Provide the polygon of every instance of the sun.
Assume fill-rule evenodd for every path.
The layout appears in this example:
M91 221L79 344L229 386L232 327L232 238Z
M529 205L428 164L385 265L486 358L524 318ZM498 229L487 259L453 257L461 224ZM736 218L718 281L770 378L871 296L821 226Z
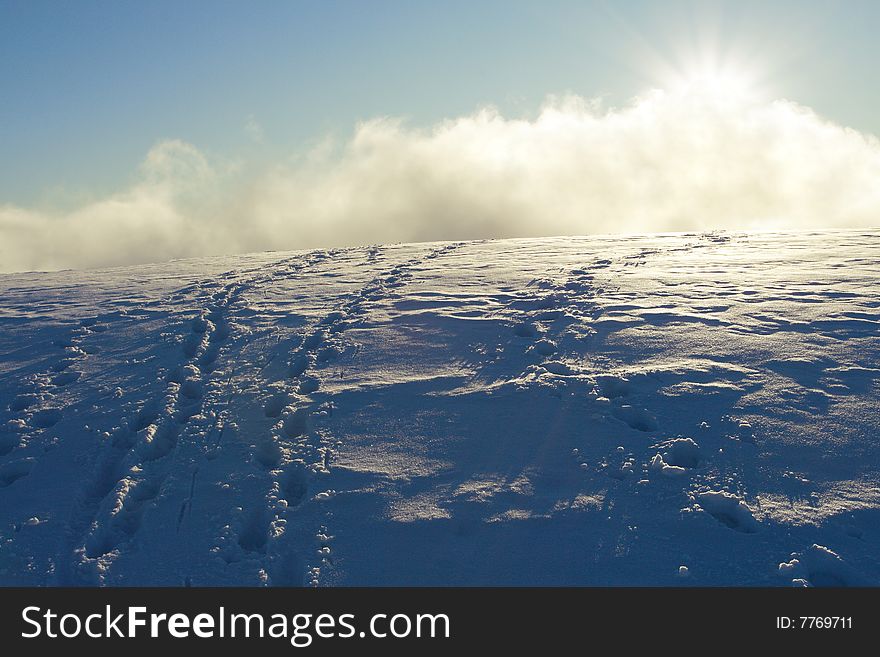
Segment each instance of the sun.
M681 70L675 71L665 86L673 93L684 96L702 97L713 99L732 101L752 99L759 94L759 87L757 77L744 67L733 65L718 66L704 63L687 67Z
M767 67L758 54L717 47L683 49L667 54L656 53L648 67L649 75L655 88L674 95L695 100L735 103L744 103L765 100L773 93Z
M741 48L724 47L708 41L699 47L683 45L663 52L653 49L648 53L641 66L645 74L646 79L653 89L686 98L697 100L728 102L745 102L765 99L774 92L769 87L768 70L759 53L749 52Z

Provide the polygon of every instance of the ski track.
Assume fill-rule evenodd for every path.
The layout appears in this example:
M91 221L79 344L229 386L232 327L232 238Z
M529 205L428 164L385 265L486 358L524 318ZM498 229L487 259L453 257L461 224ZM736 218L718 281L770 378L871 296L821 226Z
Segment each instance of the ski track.
M260 583L284 586L320 586L333 568L331 516L322 508L337 492L322 487L321 482L330 472L338 439L320 425L322 419L332 417L334 410L332 395L317 404L313 397L321 389L318 373L340 359L352 358L358 346L345 337L346 330L361 324L369 312L371 304L382 301L390 291L400 290L411 278L413 268L459 249L463 243L452 243L433 249L424 255L394 265L368 282L315 322L304 334L300 344L290 351L285 377L269 384L275 391L264 404L265 416L278 418L266 439L257 444L252 460L269 470L265 507L246 509L235 539L241 550L260 556ZM374 248L367 253L371 261L379 257L380 249Z
M201 418L216 401L214 392L210 391L214 364L231 336L229 313L248 290L279 278L292 276L328 257L323 251L279 261L267 274L262 268L221 274L219 291L206 294L209 300L188 324L189 330L181 341L181 361L164 376L166 387L161 398L148 400L136 414L122 419L119 427L109 434L96 459L93 475L83 488L77 510L68 525L68 541L57 558L59 584L101 584L115 560L137 536L145 508L158 497L170 469L174 467L175 453L195 418ZM178 532L191 501L199 468L196 464L192 469L190 497L182 501L177 527ZM167 295L166 300L184 299L189 292L214 288L198 282ZM204 446L208 455L217 444ZM70 348L79 350L77 342L73 340Z

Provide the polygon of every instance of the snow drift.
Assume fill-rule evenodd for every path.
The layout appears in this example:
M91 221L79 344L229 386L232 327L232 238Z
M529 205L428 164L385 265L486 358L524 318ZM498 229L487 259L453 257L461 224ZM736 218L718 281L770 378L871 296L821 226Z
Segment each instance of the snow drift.
M880 497L878 427L880 233L873 231L762 234L726 233L439 243L213 258L95 272L5 275L0 284L0 585L353 585L357 584L854 585L879 584Z

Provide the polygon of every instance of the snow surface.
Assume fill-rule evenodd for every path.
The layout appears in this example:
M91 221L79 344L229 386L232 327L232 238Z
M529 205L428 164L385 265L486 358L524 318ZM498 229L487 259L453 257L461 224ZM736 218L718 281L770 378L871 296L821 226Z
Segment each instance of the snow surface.
M7 585L747 585L880 585L880 460L878 398L880 330L880 230L802 233L704 234L544 239L389 246L203 259L101 271L15 274L0 276L0 583Z

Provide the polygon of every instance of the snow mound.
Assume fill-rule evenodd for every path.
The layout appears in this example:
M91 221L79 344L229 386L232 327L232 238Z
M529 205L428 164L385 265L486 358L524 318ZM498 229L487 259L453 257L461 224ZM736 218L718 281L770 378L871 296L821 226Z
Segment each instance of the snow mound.
M743 533L753 533L757 531L758 524L747 504L740 498L724 491L709 491L697 495L696 499L700 507L720 523L727 527Z
M814 543L810 548L799 553L792 553L790 561L779 564L778 570L780 575L790 579L794 586L828 587L842 587L863 586L867 584L863 577L856 572L840 555L828 548Z

